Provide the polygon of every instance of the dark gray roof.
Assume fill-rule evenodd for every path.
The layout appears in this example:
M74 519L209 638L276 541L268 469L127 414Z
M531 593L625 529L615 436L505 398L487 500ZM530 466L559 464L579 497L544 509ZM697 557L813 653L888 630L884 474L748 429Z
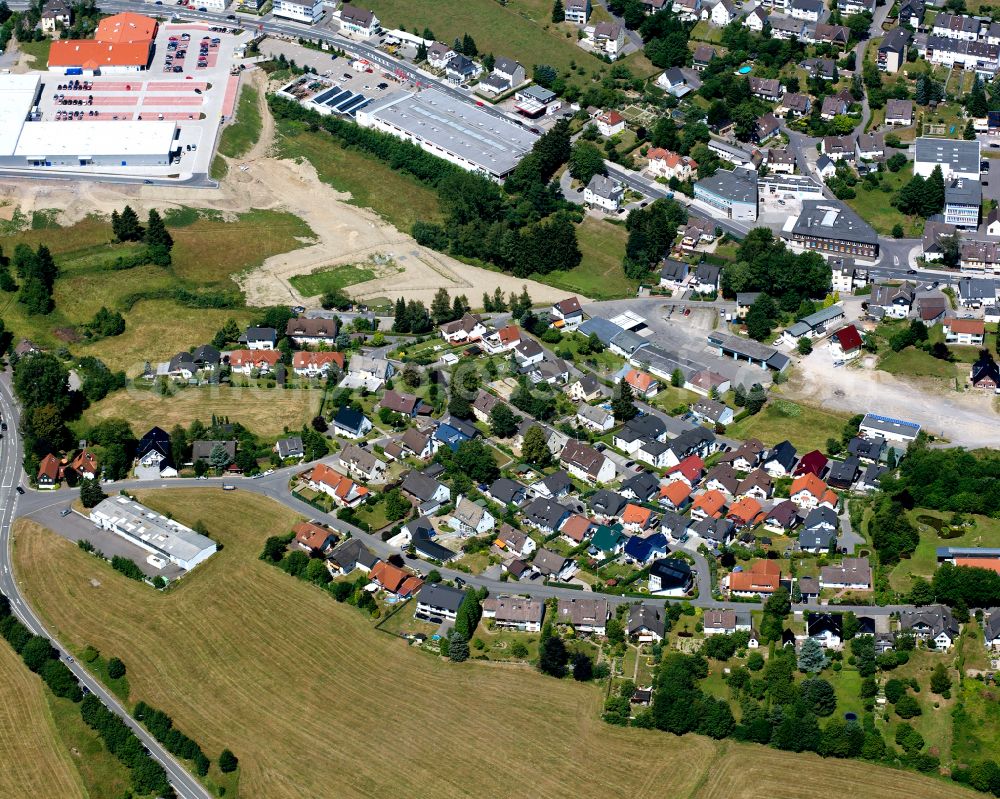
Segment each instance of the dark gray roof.
M782 465L786 470L790 470L794 464L796 455L796 451L793 445L789 441L785 440L777 445L768 452L764 459L764 463L775 461Z
M792 229L794 235L840 240L870 244L877 244L877 233L851 209L839 201L826 199L822 200L803 200L802 210Z
M275 341L277 336L277 332L274 328L266 327L248 327L246 331L245 336L247 342L254 341Z
M344 571L351 572L358 564L370 569L379 560L365 545L360 539L352 538L341 543L330 552L329 559L340 565Z
M698 180L696 186L732 202L757 203L757 188L756 173L751 170L745 170L737 169L730 171L719 169L713 176Z
M836 512L825 506L821 506L811 510L804 520L804 526L807 531L818 529L827 525L831 525L834 531L838 528L839 524Z
M519 494L523 497L526 488L518 482L504 477L500 477L488 489L489 493L496 501L506 505L515 502Z
M812 530L806 529L799 533L799 540L800 546L804 549L828 550L836 536L836 531L821 529Z
M404 478L401 485L402 490L410 494L423 502L429 500L433 497L441 483L431 477L416 471L410 471Z
M982 187L980 181L964 178L956 178L947 184L945 190L945 200L947 205L958 204L964 205L979 206L982 201Z
M442 608L453 613L457 611L465 596L465 591L443 585L431 583L425 583L418 594L417 601L437 608Z
M633 494L642 501L648 500L659 488L659 481L656 476L649 472L643 471L622 482L621 489L623 493L627 492Z
M911 37L910 32L904 28L900 27L896 27L891 30L884 36L878 50L891 51L901 53L906 49Z
M333 419L335 425L351 431L359 431L364 423L365 417L363 413L349 406L341 406L337 413Z
M558 470L542 480L542 484L548 489L551 494L556 495L573 489L573 484L568 474L565 470Z
M627 628L627 633L631 635L643 629L647 629L663 637L665 632L663 609L653 605L643 604L637 604L630 607Z
M556 530L563 520L570 512L568 508L553 500L537 498L522 508L523 515L526 520L538 526Z
M952 139L917 137L915 148L915 160L919 162L948 165L954 170L962 172L979 173L980 145L977 140L968 141Z
M591 496L588 501L590 506L594 512L601 515L612 516L618 515L627 504L627 500L617 493L604 489L600 489Z

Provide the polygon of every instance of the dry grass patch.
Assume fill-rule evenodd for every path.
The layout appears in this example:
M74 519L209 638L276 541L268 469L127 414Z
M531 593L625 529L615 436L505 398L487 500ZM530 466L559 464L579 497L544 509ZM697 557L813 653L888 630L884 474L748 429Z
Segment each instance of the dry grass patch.
M182 389L174 395L165 397L144 390L129 390L116 392L90 408L84 413L83 422L87 426L108 418L121 418L130 422L136 432L140 434L154 423L168 431L176 424L187 426L197 418L208 424L213 414L240 423L261 437L278 437L286 429L300 429L302 424L315 416L322 396L322 391L301 389L257 389L220 386Z
M727 742L722 749L699 790L693 795L694 799L800 799L842 796L854 799L883 799L887 797L909 797L913 799L953 799L964 797L983 796L949 781L940 781L912 772L892 769L852 760L825 759L813 754L797 754L782 752L765 747Z
M0 764L0 795L6 799L26 799L87 797L68 752L60 738L49 710L41 680L29 670L6 642L0 642Z
M601 692L595 687L551 680L526 669L449 664L408 649L403 641L375 631L366 617L257 559L264 536L287 531L296 516L283 506L243 492L165 489L139 493L147 503L188 523L204 519L211 534L225 543L225 549L164 595L126 579L73 545L28 520L17 523L16 566L33 603L64 640L76 646L91 643L103 651L132 653L126 658L133 694L166 711L214 757L227 745L241 758L241 796L267 798L418 796L453 797L662 797L665 783L673 796L689 796L714 757L716 745L703 737L670 738L658 733L608 727L599 720ZM599 753L600 767L588 767L583 752ZM320 741L324 742L322 757L306 756ZM508 743L514 741L520 754L512 764Z

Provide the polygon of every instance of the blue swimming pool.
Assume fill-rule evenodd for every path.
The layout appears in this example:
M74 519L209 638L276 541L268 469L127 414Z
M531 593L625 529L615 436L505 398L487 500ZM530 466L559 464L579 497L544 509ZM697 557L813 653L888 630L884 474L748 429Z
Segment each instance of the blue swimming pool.
M748 65L744 65L739 68L738 72L745 75L752 71L752 67Z

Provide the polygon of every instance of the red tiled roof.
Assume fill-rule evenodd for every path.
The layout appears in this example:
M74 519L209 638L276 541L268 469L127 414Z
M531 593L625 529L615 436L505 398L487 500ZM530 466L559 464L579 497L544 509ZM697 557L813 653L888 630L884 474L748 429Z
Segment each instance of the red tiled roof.
M944 322L944 327L949 329L956 334L984 335L985 331L985 325L984 320L978 319L949 319Z
M849 352L861 348L863 342L860 333L854 325L849 325L834 333L833 336L839 343L844 352Z

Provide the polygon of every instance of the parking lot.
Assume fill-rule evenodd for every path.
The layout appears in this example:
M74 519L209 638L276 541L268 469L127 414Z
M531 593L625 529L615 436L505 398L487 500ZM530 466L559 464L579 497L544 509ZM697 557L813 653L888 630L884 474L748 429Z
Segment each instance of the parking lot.
M181 131L177 140L181 151L180 176L208 171L218 127L223 118L231 112L238 76L231 76L235 53L249 36L245 31L222 30L206 24L161 24L149 70L132 74L89 77L45 73L38 107L40 119L72 123L77 120L98 121L176 121ZM144 167L142 172L150 174L177 174L177 162L168 167Z

